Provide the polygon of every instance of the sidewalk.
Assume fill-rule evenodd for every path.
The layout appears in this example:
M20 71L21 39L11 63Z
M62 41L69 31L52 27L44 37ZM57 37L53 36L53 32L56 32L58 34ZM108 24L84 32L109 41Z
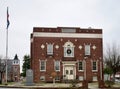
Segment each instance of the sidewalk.
M23 83L21 82L17 82L9 85L0 85L0 87L4 87L15 88L49 88L50 87L55 88L59 87L57 88L68 88L72 86L71 83L66 83L68 84L62 83L54 83L56 84L50 83L38 83L33 86L27 86ZM98 86L98 84L96 83L89 83L88 86L89 89L99 89ZM116 84L115 83L114 87L119 87L120 89L120 83ZM82 86L82 83L79 83L75 86L80 87Z

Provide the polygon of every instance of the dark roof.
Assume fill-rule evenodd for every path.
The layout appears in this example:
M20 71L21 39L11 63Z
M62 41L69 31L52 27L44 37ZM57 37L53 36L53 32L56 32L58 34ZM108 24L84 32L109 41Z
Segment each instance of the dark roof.
M17 54L16 54L14 58L14 60L19 60Z

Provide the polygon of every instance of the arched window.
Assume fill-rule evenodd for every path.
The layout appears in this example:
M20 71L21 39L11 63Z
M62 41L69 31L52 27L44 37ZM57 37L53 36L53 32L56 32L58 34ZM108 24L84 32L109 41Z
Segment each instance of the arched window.
M72 42L68 41L70 42L66 42L63 47L64 47L64 57L74 57L74 47L75 47Z

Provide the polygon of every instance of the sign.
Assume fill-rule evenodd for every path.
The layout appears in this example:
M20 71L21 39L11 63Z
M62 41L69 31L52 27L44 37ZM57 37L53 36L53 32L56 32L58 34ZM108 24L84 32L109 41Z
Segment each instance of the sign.
M30 69L29 68L26 72L26 84L27 86L31 86L34 85L33 80L33 71Z

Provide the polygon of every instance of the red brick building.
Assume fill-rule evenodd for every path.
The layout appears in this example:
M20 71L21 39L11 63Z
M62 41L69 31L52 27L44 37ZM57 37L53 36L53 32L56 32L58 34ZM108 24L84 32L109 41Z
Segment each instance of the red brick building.
M55 72L57 73L56 80L61 82L65 80L72 80L77 79L80 81L86 80L89 81L102 81L103 79L103 53L102 34L102 29L85 28L69 27L59 27L55 28L39 27L35 27L33 28L33 32L31 35L31 69L33 69L34 77L34 82L38 82L42 81L51 82L52 80L51 75L54 71Z

